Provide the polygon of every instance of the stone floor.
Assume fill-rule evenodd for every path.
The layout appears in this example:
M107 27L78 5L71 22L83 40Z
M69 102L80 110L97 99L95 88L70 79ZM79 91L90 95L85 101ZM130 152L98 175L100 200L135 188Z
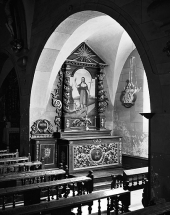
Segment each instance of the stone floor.
M143 190L138 190L136 191L132 191L131 194L131 204L129 209L131 210L129 211L133 211L143 208L143 206L141 202L142 198L142 194ZM104 199L102 200L101 201L101 207L102 215L107 215L106 211L107 207L107 201L108 200ZM93 206L92 210L92 214L95 215L99 214L97 213L98 209L98 202L96 201L95 200ZM82 209L82 215L86 215L90 214L88 212L88 208L87 206L83 206ZM77 208L73 209L73 211L76 215L77 211ZM113 213L112 213L113 215L115 214Z

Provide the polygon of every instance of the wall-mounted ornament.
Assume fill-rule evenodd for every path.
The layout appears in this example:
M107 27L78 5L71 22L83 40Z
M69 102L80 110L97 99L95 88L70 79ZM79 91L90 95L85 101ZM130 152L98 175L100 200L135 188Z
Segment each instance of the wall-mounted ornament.
M127 80L127 84L122 92L120 97L120 101L121 101L123 106L127 108L129 108L133 106L134 105L137 98L137 94L140 90L142 88L138 88L136 73L136 69L135 58L133 55L130 59L130 65L129 76L129 80ZM135 77L135 82L133 82L133 77Z
M31 133L30 131L31 137L32 138L38 138L42 137L45 138L52 137L54 131L53 128L52 124L50 123L51 122L45 119L38 119L40 120L36 120L31 127Z

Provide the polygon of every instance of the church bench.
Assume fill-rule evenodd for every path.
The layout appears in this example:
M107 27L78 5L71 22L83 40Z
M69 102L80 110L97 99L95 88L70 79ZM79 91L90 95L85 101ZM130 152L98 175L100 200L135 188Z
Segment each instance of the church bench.
M123 170L123 175L112 175L111 189L116 189L114 188L122 187L126 190L132 191L134 190L143 189L147 181L148 167L143 167L145 168L140 168L125 170Z
M17 148L16 152L10 153L6 151L8 150L4 150L0 152L0 160L4 158L12 158L16 157L16 159L19 155L18 149Z
M86 193L90 193L91 192L90 188L91 178L85 176L81 176L83 177L69 178L53 181L43 182L35 184L31 184L22 186L3 188L0 189L0 197L1 201L2 209L5 209L6 205L6 201L8 204L10 201L13 202L13 207L16 207L17 198L18 196L20 200L24 200L24 205L28 205L38 203L40 203L42 197L46 197L50 202L50 198L54 198L54 195L56 195L56 199L63 198L61 197L67 198L70 192L70 188L72 191L72 196L78 195L82 195ZM76 193L76 187L78 188Z
M0 165L0 174L4 174L3 175L7 173L9 174L10 173L14 172L16 173L24 171L30 171L31 167L32 168L35 170L40 167L42 168L42 162L38 161L31 162L27 161L28 162L20 163L10 164L6 165L8 164L4 165Z
M123 184L124 188L132 191L133 190L141 189L145 187L144 186L148 177L148 167L143 167L141 168L131 169L127 170L123 170Z
M0 154L5 153L7 153L9 151L6 149L2 150L0 150Z
M4 158L0 159L0 165L10 164L24 162L26 162L30 159L27 157L14 157L12 158Z
M48 214L46 213L53 215L55 214L60 215L66 215L71 214L71 209L73 208L77 208L78 206L78 215L82 214L82 210L81 206L87 204L85 205L89 205L88 210L90 215L92 211L92 206L91 202L95 201L96 199L98 202L98 214L102 214L101 209L101 199L103 199L107 198L107 214L109 215L110 211L114 210L116 215L121 211L123 213L130 211L128 210L130 203L130 192L122 189L116 189L114 190L104 190L91 193L84 195L76 196L57 200L53 200L48 202L44 202L37 204L24 206L22 207L11 208L3 210L0 210L0 215L22 215L41 214Z
M19 157L18 154L17 156L18 152L17 150L16 154L17 155L13 157L9 157L0 159L0 174L2 174L14 172L30 171L30 169L38 170L36 169L40 168L44 168L44 162L42 161L31 161L31 157L29 152L28 155L28 157Z
M16 186L20 185L24 185L33 183L38 182L49 181L59 179L63 177L66 173L65 171L61 169L56 168L54 169L45 169L34 171L29 171L25 172L8 174L2 175L0 177L0 186L1 188L8 187Z

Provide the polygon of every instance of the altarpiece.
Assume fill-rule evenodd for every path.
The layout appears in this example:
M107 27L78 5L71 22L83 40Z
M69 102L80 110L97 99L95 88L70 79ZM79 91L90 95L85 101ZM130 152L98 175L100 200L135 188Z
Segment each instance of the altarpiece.
M109 102L107 95L106 89L108 89L106 80L105 79L105 68L107 65L84 41L69 55L63 64L56 78L56 87L51 95L52 101L52 105L55 107L56 113L54 120L56 126L55 130L47 119L40 119L35 122L32 127L32 155L35 160L41 160L43 156L45 159L45 167L59 167L60 163L67 165L70 173L74 173L84 171L91 169L106 168L121 166L122 161L121 138L116 136L111 136L111 131L106 128L106 113Z
M104 87L106 83L104 69L107 65L84 41L69 55L58 74L58 83L54 94L52 94L52 103L56 108L56 113L55 122L57 130L54 135L57 139L58 163L63 163L64 165L68 165L70 174L72 173L89 169L102 168L121 165L121 138L111 136L111 131L105 128L106 119L105 114L109 101Z

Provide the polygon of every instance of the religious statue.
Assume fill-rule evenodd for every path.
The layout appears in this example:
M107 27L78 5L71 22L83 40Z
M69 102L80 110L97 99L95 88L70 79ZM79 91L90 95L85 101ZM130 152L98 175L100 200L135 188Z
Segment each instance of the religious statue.
M82 108L86 108L87 111L88 99L88 95L89 93L88 86L85 81L85 77L82 77L81 79L81 83L77 85L76 81L76 77L75 80L75 85L79 93L80 97L80 109Z

